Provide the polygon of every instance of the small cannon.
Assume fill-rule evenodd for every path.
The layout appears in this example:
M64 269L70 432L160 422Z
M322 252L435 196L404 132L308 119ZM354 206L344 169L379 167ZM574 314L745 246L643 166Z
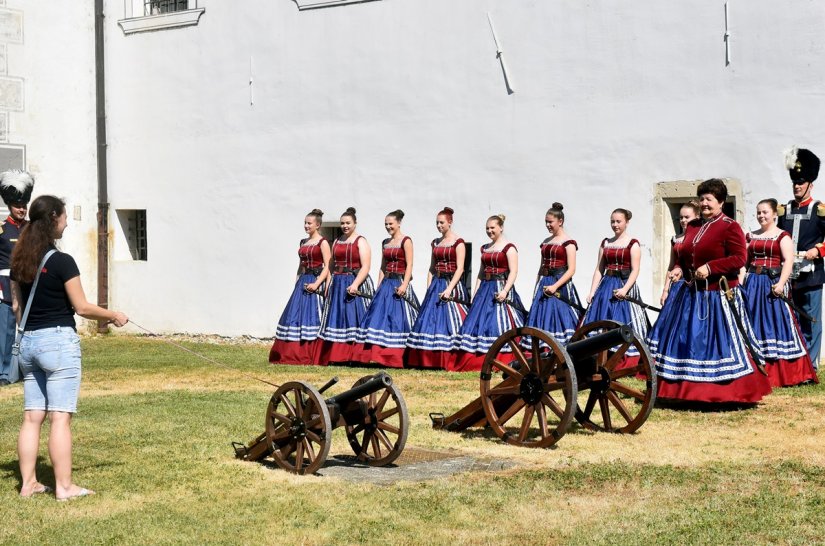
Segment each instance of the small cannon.
M656 399L656 376L652 358L645 344L637 338L630 327L613 321L598 321L579 328L567 346L562 348L546 331L528 327L517 328L504 333L492 345L485 358L480 375L480 397L449 417L439 414L430 414L434 428L460 432L469 428L488 426L502 439L511 445L546 448L554 445L567 431L574 417L587 430L629 433L636 431L648 418ZM638 362L624 367L626 352L633 346L639 353ZM525 351L521 344L529 339L530 351ZM512 353L501 352L506 345Z
M402 395L388 374L381 372L375 375L363 377L356 382L351 389L325 400L320 394L339 381L336 376L319 389L303 381L291 381L280 386L271 397L266 413L265 431L246 445L233 441L236 457L248 461L258 461L268 457L285 470L298 474L312 474L324 464L330 449L333 429L344 426L349 443L359 460L371 466L386 466L398 458L405 445L409 428L409 415Z

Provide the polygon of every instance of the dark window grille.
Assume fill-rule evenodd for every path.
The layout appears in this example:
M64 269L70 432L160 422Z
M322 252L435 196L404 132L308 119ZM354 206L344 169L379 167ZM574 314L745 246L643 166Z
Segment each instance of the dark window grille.
M147 261L148 250L147 239L146 210L135 210L135 259L143 261Z
M155 15L180 11L190 9L190 3L192 4L191 8L193 9L197 7L197 0L144 0L144 15Z

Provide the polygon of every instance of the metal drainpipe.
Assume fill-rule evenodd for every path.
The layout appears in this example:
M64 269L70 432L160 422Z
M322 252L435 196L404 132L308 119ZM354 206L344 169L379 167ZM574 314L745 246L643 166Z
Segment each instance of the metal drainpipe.
M104 0L95 0L95 75L96 109L97 177L98 181L97 242L97 302L100 307L108 308L109 289L108 282L109 257L108 218L109 211L108 192L106 123L104 63ZM98 321L97 329L100 334L108 331L107 321Z

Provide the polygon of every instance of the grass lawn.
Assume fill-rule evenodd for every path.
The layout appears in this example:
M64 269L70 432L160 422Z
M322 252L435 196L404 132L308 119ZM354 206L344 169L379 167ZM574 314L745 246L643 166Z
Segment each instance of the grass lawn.
M575 426L552 450L533 450L511 447L486 433L457 434L430 429L429 412L452 413L478 395L478 375L412 371L390 371L409 407L412 424L407 446L452 450L467 455L513 460L518 467L499 473L467 473L433 481L372 485L314 476L298 477L264 465L235 460L230 441L246 442L263 431L265 410L273 388L212 364L155 339L105 335L83 340L84 374L79 410L73 425L75 482L98 491L96 496L67 503L56 503L52 495L20 500L15 438L21 421L22 387L0 388L0 544L375 544L647 544L651 543L748 544L810 544L825 541L825 386L810 386L776 391L755 409L714 413L656 408L647 423L634 435L594 434ZM334 374L342 378L331 394L376 370L271 366L266 362L269 346L186 343L188 348L276 384L298 378L319 386ZM53 486L44 436L39 478ZM330 455L350 452L342 430L337 429Z

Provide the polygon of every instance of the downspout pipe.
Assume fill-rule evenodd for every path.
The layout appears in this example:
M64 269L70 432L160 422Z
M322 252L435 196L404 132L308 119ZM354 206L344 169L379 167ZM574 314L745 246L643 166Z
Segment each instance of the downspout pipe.
M100 307L108 308L109 290L109 221L107 154L105 77L104 66L104 0L95 0L94 14L95 18L95 86L96 112L97 175L98 197L97 222L97 303ZM106 321L98 321L97 329L99 333L105 333L109 330Z

